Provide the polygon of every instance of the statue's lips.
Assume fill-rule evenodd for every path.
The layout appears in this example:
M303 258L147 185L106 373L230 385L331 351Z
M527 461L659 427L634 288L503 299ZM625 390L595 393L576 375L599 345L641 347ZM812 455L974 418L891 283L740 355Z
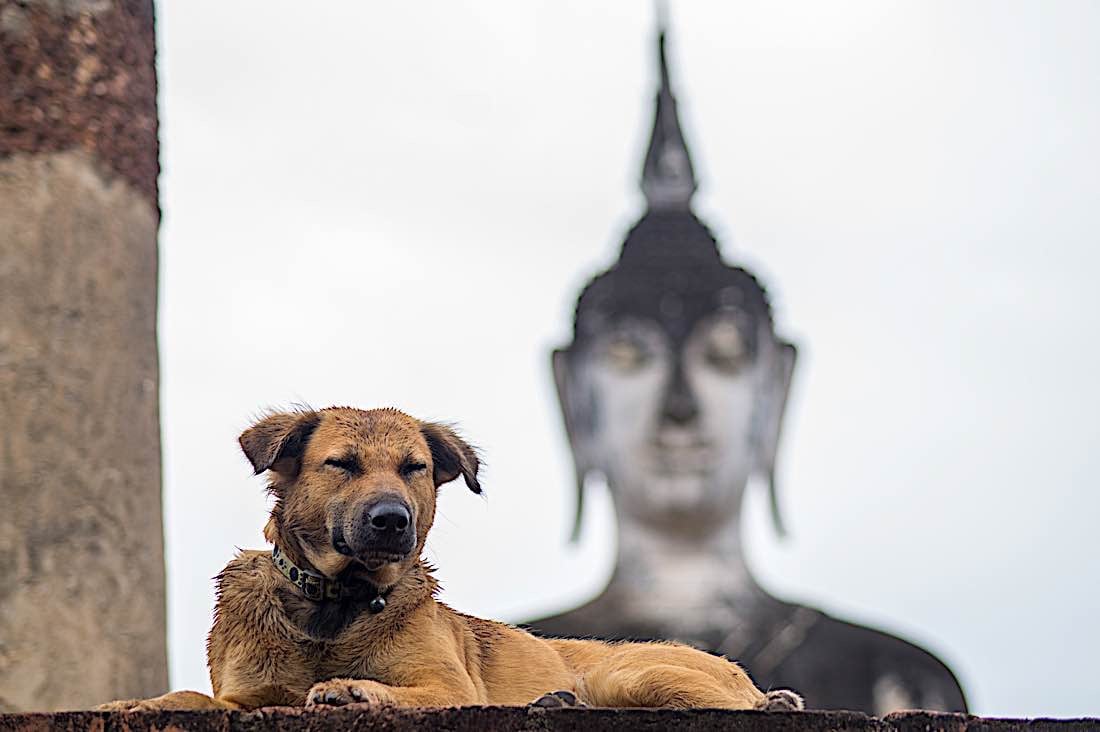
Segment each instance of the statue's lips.
M650 450L646 456L651 470L659 474L702 474L711 472L716 461L717 455L715 451L707 446L683 448L655 448Z

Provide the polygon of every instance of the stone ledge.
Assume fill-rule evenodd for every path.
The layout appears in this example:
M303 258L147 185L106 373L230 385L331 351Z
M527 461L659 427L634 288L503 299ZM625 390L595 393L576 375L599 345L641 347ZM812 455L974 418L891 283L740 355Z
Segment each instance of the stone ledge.
M0 715L0 731L83 730L138 732L157 730L193 730L197 732L254 732L280 730L309 732L315 730L386 730L392 732L433 729L457 732L490 730L508 732L659 730L674 729L687 732L710 730L789 732L843 732L848 731L901 732L1036 732L1051 730L1062 732L1100 731L1100 719L995 719L964 715L920 712L898 713L880 719L853 712L766 713L713 710L567 709L534 710L517 707L482 707L415 709L386 708L364 709L348 707L338 709L312 710L285 707L263 709L250 712L73 712Z

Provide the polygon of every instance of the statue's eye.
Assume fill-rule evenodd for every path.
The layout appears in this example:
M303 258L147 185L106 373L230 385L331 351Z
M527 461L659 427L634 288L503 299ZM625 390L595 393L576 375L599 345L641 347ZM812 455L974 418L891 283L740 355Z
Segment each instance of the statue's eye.
M607 343L603 350L603 358L610 366L620 371L633 371L643 366L649 359L649 354L645 346L636 340L625 336L619 336Z
M352 458L329 458L325 460L324 465L342 470L348 473L353 473L358 472L359 468L358 462Z
M421 462L411 461L407 461L400 467L400 474L405 477L408 477L422 471L426 470L426 464Z
M720 321L711 326L706 337L704 355L707 364L716 369L728 373L733 373L741 369L746 359L746 351L740 331L736 324L726 321Z

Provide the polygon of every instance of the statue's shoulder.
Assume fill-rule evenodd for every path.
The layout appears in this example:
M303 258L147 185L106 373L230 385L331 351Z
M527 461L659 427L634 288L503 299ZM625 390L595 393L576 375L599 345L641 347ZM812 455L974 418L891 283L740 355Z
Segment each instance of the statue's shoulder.
M857 653L874 663L900 663L914 666L923 670L941 670L949 673L947 666L929 651L907 640L882 630L838 619L818 611L816 622L807 630L806 641L827 650L837 650L848 649Z
M929 650L882 630L837 619L822 613L816 613L815 622L807 628L796 651L787 658L784 665L805 668L834 666L839 663L846 667L856 683L865 689L871 689L876 697L893 695L902 700L909 699L911 706L956 711L967 711L965 697L957 679L949 667Z

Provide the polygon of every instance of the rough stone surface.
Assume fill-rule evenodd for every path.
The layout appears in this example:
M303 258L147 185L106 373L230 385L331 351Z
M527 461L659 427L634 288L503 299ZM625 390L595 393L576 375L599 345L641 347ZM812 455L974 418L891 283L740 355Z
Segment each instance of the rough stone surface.
M110 698L155 695L166 690L165 606L161 514L156 330L158 153L152 0L0 0L0 420L0 707L0 711L77 708Z
M16 154L82 150L98 160L101 165L124 178L156 208L158 163L155 58L152 0L0 0L0 158Z
M81 152L0 157L0 438L0 712L88 707L108 699L153 696L167 691L165 584L162 543L156 330L157 216L149 198Z
M229 732L257 732L264 730L310 731L315 730L385 730L393 732L434 729L455 732L493 730L497 732L588 732L636 730L692 732L706 730L726 730L734 732L843 732L847 731L896 732L1079 732L1100 730L1100 719L1052 720L989 719L970 716L921 712L890 715L882 719L851 712L771 713L754 712L584 709L535 710L518 707L474 707L433 709L347 708L315 711L296 708L275 708L246 712L164 712L112 713L78 712L58 714L0 715L0 732L91 729L109 731L182 730Z

